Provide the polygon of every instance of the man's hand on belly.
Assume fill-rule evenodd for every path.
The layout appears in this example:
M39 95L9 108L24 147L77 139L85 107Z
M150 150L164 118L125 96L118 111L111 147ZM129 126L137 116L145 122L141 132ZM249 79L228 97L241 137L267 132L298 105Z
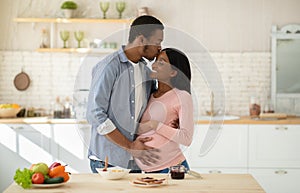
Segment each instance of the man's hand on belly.
M156 163L157 163L160 158L157 154L159 151L159 150L152 147L150 147L144 144L145 143L152 140L152 138L150 137L147 137L143 138L138 138L134 141L132 143L129 150L128 150L132 155L134 157L138 159L145 165L152 165Z

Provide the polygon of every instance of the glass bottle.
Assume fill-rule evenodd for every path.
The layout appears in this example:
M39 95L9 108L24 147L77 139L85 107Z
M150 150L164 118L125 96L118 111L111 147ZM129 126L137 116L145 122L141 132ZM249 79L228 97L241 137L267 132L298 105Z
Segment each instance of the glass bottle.
M48 33L46 29L42 29L41 38L40 48L49 48L49 38Z
M63 109L63 117L66 118L71 118L72 116L72 105L70 101L70 98L68 97L66 97Z
M268 98L265 103L263 111L263 113L274 113L275 111L274 112L274 107L272 102L270 98Z
M53 114L53 118L63 118L63 106L60 101L60 98L58 97L57 96L56 101L54 105Z

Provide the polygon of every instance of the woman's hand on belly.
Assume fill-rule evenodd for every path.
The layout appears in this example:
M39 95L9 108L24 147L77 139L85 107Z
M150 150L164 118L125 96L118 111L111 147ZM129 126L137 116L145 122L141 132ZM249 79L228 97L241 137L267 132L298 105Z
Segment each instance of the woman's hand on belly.
M151 120L141 123L140 124L138 130L138 134L140 135L148 132L152 130L156 130L157 126L158 126L159 122L155 120Z

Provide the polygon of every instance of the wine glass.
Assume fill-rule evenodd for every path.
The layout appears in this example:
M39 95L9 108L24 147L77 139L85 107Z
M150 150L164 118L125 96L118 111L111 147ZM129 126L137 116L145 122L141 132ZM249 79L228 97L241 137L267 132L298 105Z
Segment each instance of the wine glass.
M60 36L63 41L63 48L67 48L66 43L70 36L70 32L66 30L62 30L61 32L60 30Z
M120 2L116 2L116 8L119 13L119 19L123 18L122 17L122 12L125 10L126 4L124 1L118 1Z
M103 19L106 19L106 12L107 12L109 8L109 4L111 3L104 1L106 2L100 2L100 7L103 13Z
M78 48L80 48L81 47L80 42L83 40L84 36L84 32L82 31L75 31L74 34L76 41L77 39L78 44Z

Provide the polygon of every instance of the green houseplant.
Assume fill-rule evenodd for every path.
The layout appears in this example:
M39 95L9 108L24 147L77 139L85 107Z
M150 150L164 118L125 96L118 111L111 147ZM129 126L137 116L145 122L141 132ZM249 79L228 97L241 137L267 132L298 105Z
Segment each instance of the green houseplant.
M73 14L74 10L78 9L77 8L77 4L73 1L66 1L62 3L61 8L63 10L65 18L66 17L67 18L71 18Z

